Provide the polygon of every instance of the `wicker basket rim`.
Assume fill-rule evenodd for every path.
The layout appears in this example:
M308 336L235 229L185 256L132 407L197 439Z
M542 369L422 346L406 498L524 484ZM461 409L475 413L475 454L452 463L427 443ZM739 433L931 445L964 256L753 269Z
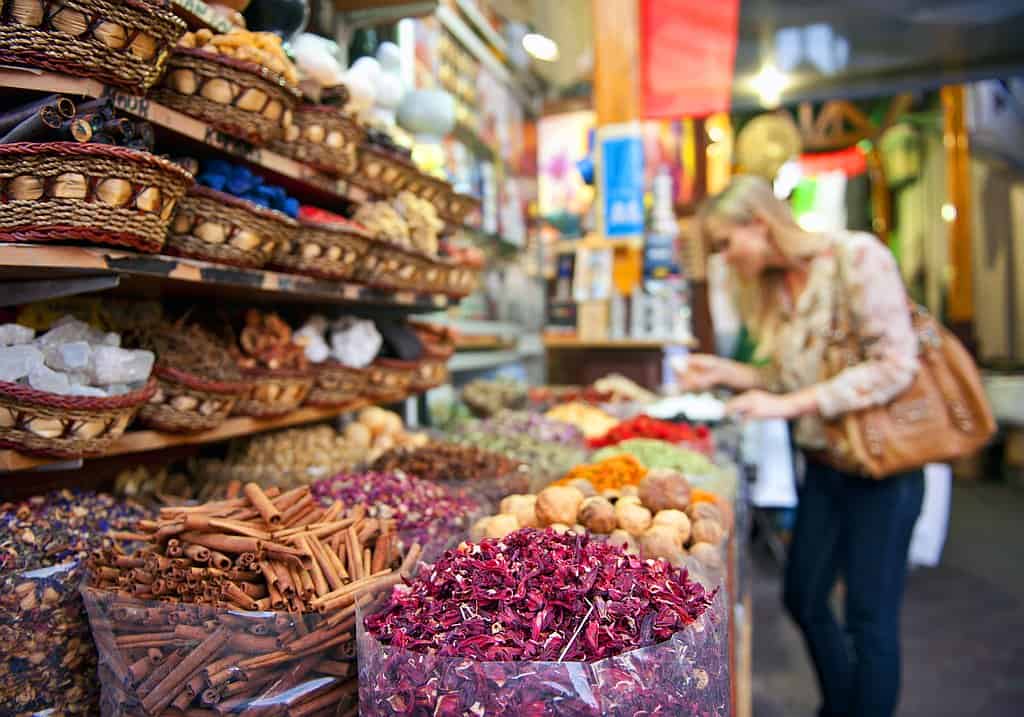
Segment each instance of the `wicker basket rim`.
M163 22L171 25L178 30L179 35L184 33L188 28L187 23L168 9L148 0L120 0L119 4L129 6L140 12L140 19L149 24L156 22ZM86 0L65 0L64 5L73 6L77 5L85 9L92 4Z
M194 181L194 176L182 167L159 156L144 151L112 145L59 141L55 142L20 142L0 145L0 159L27 155L31 156L53 154L66 156L71 155L106 158L112 157L117 159L152 165L159 169L176 175L190 184Z
M374 240L375 238L370 232L355 222L351 222L347 225L338 224L327 222L320 222L313 220L299 218L298 223L301 228L320 230L342 234L350 235L369 240Z
M421 360L405 360L389 358L376 358L371 366L377 366L381 368L405 370L415 370Z
M359 144L359 151L377 155L379 157L401 164L404 168L419 172L418 168L412 160L394 152L394 151L364 141Z
M151 376L144 387L130 393L103 398L97 397L69 396L41 391L28 386L12 382L0 381L0 397L5 397L21 403L39 405L60 410L111 410L132 408L149 400L156 391L158 382Z
M369 366L361 368L354 367L343 364L335 358L329 358L318 364L313 364L314 369L319 371L328 370L337 370L342 369L347 371L365 374L369 373Z
M195 184L187 191L186 196L196 196L205 198L229 205L244 210L265 218L282 223L292 228L296 228L298 224L296 220L277 210L263 206L237 196L199 184Z
M255 380L278 379L312 379L314 372L310 369L301 370L283 369L249 368L241 368L243 376Z
M362 129L362 125L352 116L339 106L309 103L304 103L298 105L295 110L295 113L304 113L331 114L335 116L339 119L347 121Z
M196 390L210 393L227 394L235 394L244 392L250 388L251 384L243 380L233 381L214 380L205 378L193 372L173 366L158 362L154 369L154 373L157 377L176 382Z
M301 100L302 94L298 88L292 85L281 75L264 66L251 62L210 52L197 48L191 48L176 46L172 52L172 56L179 55L198 60L211 62L253 75L279 88L288 93L297 101Z

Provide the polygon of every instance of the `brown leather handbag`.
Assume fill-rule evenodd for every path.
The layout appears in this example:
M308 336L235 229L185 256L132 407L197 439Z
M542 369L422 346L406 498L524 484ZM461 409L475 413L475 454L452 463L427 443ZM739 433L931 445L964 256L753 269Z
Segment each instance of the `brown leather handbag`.
M980 449L994 434L996 425L975 363L961 343L922 307L910 304L913 329L918 336L920 367L910 387L887 404L844 414L824 425L829 446L824 458L837 468L878 479L933 463L944 462L971 454ZM834 311L832 335L825 351L825 368L828 378L864 360L864 353L846 297L846 283L843 279L837 286L839 298ZM842 280L844 258L839 256L840 276Z

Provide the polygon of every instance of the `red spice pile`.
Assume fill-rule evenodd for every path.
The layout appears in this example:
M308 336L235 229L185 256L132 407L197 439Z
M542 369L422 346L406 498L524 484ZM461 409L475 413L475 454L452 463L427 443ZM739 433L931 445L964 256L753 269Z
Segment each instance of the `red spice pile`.
M618 444L625 441L638 438L655 439L673 443L683 443L691 445L697 449L711 451L711 433L707 427L658 420L645 415L639 415L632 419L621 422L602 437L589 441L590 448L601 448Z
M430 570L424 570L406 586L396 587L386 608L366 619L366 629L383 644L418 652L488 661L593 661L662 642L698 619L715 597L689 578L685 569L675 569L663 560L651 561L626 554L621 548L571 533L562 534L526 528L499 540L486 540L447 552Z

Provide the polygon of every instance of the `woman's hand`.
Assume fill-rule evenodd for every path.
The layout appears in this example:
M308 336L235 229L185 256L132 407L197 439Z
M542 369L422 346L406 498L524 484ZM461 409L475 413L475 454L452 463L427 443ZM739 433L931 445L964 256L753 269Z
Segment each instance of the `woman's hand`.
M728 359L708 354L693 354L688 357L685 371L677 371L677 383L684 391L691 392L705 391L720 386L740 390L747 390L755 388L760 385L760 374L753 367Z
M726 404L726 414L743 419L792 419L818 412L817 403L813 390L804 390L786 394L775 394L759 390L752 390L733 399Z

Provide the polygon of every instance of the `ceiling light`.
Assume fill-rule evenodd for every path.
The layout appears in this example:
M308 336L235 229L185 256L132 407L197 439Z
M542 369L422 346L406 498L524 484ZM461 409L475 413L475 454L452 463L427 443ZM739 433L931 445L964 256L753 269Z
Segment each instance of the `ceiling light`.
M944 221L948 223L953 223L956 219L958 214L956 206L950 203L943 203L940 210L941 216Z
M772 64L768 64L763 67L751 81L751 85L758 95L762 104L767 107L775 107L779 105L782 92L789 83L788 77Z
M530 33L523 36L522 41L522 45L526 52L534 58L541 61L550 62L556 61L559 57L559 49L557 43L550 38L544 35L536 33Z

